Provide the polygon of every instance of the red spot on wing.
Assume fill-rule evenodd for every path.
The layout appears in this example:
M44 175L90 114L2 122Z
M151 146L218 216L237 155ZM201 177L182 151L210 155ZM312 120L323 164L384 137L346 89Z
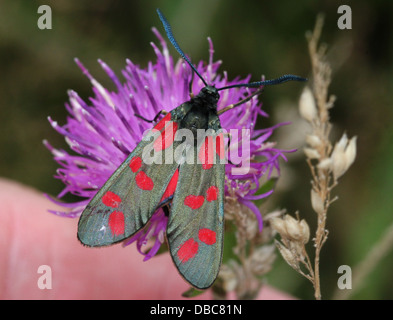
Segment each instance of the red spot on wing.
M199 240L203 242L208 245L213 245L215 242L216 244L216 232L212 230L207 228L204 228L199 230L198 235Z
M121 201L121 198L116 194L110 191L107 191L103 196L101 199L103 204L110 207L114 208L118 207Z
M179 169L177 169L171 179L160 201L161 202L166 199L173 195L176 189L177 183L178 181Z
M169 147L173 144L177 129L178 129L178 123L170 121L165 127L164 129L161 133L156 139L153 146L156 152L163 150L164 150Z
M140 189L149 191L153 189L154 185L153 180L148 176L147 176L145 172L141 171L136 175L135 180L137 185Z
M226 156L225 155L224 138L223 133L220 133L220 134L216 136L216 152L220 159L222 159Z
M185 198L184 203L184 204L194 210L199 208L203 205L204 201L204 197L202 196L189 195Z
M206 197L207 201L211 202L212 201L217 200L218 196L218 188L216 186L212 186L208 188Z
M139 157L133 157L130 162L129 165L129 166L134 173L138 171L140 168L142 164L142 159Z
M165 127L166 123L167 122L171 120L171 113L169 113L153 127L157 130L160 131Z
M116 236L123 234L124 234L125 230L125 220L123 212L119 211L114 211L110 214L109 218L108 223L113 235Z
M180 261L183 263L187 262L188 260L192 258L197 254L199 245L194 239L190 238L181 245L177 253L177 255Z
M199 153L198 157L202 164L203 169L207 170L213 167L214 159L213 141L213 137L211 136L206 136L205 140L202 144Z

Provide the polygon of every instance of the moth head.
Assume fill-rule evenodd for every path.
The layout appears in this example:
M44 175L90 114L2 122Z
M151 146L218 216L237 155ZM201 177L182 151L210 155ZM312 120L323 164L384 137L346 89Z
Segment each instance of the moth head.
M217 89L213 86L206 86L204 87L203 87L198 95L199 99L200 98L210 105L216 105L220 97L220 96Z

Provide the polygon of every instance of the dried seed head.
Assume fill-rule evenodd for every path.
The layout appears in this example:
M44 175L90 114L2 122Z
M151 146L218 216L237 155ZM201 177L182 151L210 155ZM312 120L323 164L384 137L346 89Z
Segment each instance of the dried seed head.
M356 157L356 153L357 149L356 144L357 138L356 136L351 139L350 140L347 147L345 151L345 155L347 167L347 169L352 165Z
M305 154L307 158L312 159L318 159L320 158L320 154L319 153L316 149L312 148L305 147L304 150L303 148Z
M302 234L301 233L302 231L299 225L299 221L289 215L285 215L284 219L286 230L287 230L288 238L298 241L299 240L302 238Z
M235 273L233 269L227 265L223 264L220 269L219 277L223 280L223 286L226 292L228 292L233 291L236 287L238 283L238 281Z
M340 140L335 146L331 155L332 163L332 168L334 177L336 180L344 174L352 164L356 157L356 142L357 136L353 137L349 142L347 136L345 132Z
M317 166L320 170L331 170L332 168L332 163L333 163L331 158L326 158L321 160L320 160Z
M305 256L304 254L305 250L304 248L304 244L300 242L296 242L294 241L289 243L289 249L295 257L296 257L297 261L304 261Z
M299 269L299 264L297 259L295 255L287 248L278 241L275 241L275 243L280 253L284 259L289 265L295 269Z
M322 215L324 211L324 204L322 199L318 193L312 189L311 192L311 201L312 207L314 210L318 215Z
M305 244L309 241L310 235L310 230L307 222L304 219L300 221L300 227L302 230L302 240L303 244Z
M278 232L283 239L303 243L301 244L307 243L309 239L310 233L309 227L305 220L300 221L296 219L289 215L285 215L284 218L274 218L271 223L273 228Z
M331 157L333 164L333 173L336 179L340 177L345 171L346 164L345 153L345 149L348 141L347 137L348 136L344 133L342 137L339 141L340 142L336 143L333 151Z
M309 87L305 87L300 97L299 104L299 110L300 114L303 118L309 122L312 122L317 116L317 110L314 97L313 96L312 92Z
M271 224L272 228L278 232L281 236L282 237L283 237L282 235L287 233L285 223L283 219L278 217L276 217L271 219Z
M260 232L259 233L258 223L255 217L252 213L250 213L246 221L246 228L245 226L246 236L248 240L250 240L256 237Z
M322 145L320 144L322 143L320 138L317 135L313 134L310 134L306 135L306 143L313 148L317 148Z
M269 272L271 269L274 261L276 257L275 250L275 246L273 245L265 245L256 249L253 253L250 258L250 267L253 273L260 276L265 274Z

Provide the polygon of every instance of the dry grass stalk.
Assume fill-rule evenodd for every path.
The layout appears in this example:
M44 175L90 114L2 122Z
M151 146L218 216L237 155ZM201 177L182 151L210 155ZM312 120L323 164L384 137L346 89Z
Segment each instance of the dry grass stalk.
M271 226L271 220L276 217L282 215L282 212L277 211L264 215L264 226L263 233L259 232L258 225L255 216L248 207L239 203L235 197L227 196L225 206L225 217L227 221L233 224L236 240L236 244L233 249L233 258L223 264L220 271L219 278L214 285L215 298L221 299L226 298L226 294L231 291L234 291L238 299L254 299L259 292L264 282L262 277L270 271L275 260L276 254L274 245L271 243L276 233Z
M328 91L331 80L332 71L329 63L326 59L327 46L318 44L323 24L323 17L318 15L314 31L306 34L312 69L312 76L311 87L306 87L301 96L299 104L300 115L311 125L311 133L307 135L306 140L307 147L304 148L306 159L312 175L311 188L311 205L317 216L317 226L315 235L313 239L315 251L314 264L308 256L305 245L308 241L309 230L307 223L303 220L285 217L275 221L275 229L280 233L282 242L277 242L277 247L288 264L312 283L314 287L314 295L317 300L321 299L320 275L320 256L321 250L328 237L328 231L326 227L327 214L330 206L338 197L332 197L331 191L338 183L338 179L346 172L353 162L356 156L356 137L349 140L346 134L333 146L329 138L332 126L329 117L329 110L334 106L335 96L329 95ZM295 231L303 237L298 238L292 237ZM279 227L285 224L285 228Z

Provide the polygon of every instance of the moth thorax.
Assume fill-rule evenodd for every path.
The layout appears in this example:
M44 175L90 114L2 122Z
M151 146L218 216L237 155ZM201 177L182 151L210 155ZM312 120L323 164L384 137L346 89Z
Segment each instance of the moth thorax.
M197 106L195 106L195 107L191 109L181 121L181 127L184 128L191 130L195 139L197 136L197 131L198 129L202 129L207 130L208 126L208 114L207 112L203 112L203 110Z

